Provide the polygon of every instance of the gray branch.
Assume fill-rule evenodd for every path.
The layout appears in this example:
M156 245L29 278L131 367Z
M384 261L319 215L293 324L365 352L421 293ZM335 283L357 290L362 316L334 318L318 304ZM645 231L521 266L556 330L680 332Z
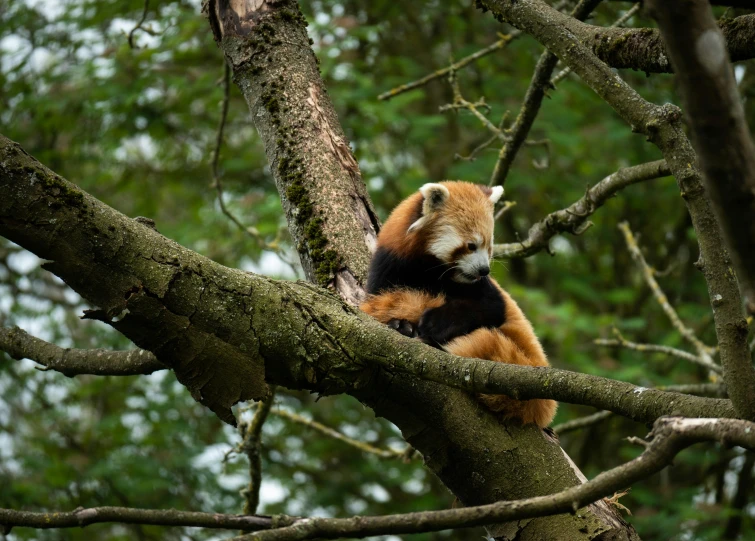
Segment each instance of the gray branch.
M7 352L12 358L19 359L28 358L51 370L60 372L69 377L84 374L106 376L144 375L169 368L157 360L151 352L140 349L117 351L102 349L76 349L62 348L35 337L18 328L8 328L0 327L0 350Z

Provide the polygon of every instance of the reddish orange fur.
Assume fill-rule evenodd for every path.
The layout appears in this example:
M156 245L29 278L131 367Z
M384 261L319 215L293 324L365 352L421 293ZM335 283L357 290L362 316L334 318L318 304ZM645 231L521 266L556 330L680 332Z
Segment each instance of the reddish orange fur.
M467 182L453 181L440 183L449 190L450 194L443 211L430 215L422 228L412 232L406 232L417 217L414 214L422 198L422 194L418 192L408 197L395 208L381 229L378 241L380 246L388 249L397 254L410 254L424 252L428 242L439 221L449 218L459 230L474 230L479 228L479 224L487 222L486 227L481 228L485 234L483 239L486 244L492 245L493 215L493 205L486 194L476 185Z
M423 226L416 231L406 232L417 218L416 211L423 197L418 191L398 205L381 230L378 241L380 246L400 255L406 256L424 252L435 228L444 223L453 222L456 228L481 230L485 235L485 244L492 247L493 205L482 190L474 184L459 182L443 182L451 193L442 210L431 214ZM482 328L454 339L445 346L446 350L456 355L530 366L550 366L530 323L510 295L494 282L503 296L505 303L505 323L496 329ZM445 297L407 288L390 291L369 297L359 308L384 324L393 319L404 319L417 326L424 311L444 305ZM541 428L549 425L556 413L557 403L552 400L537 399L520 401L504 395L478 395L482 403L505 418L518 418L524 423L535 423Z

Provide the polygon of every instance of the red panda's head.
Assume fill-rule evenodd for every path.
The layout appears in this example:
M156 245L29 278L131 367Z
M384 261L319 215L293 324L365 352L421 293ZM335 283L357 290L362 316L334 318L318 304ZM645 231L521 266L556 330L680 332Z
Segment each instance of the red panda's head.
M425 184L419 191L399 205L386 222L380 235L379 244L403 256L422 253L432 255L449 266L449 273L453 280L462 283L472 283L489 274L493 240L493 207L503 194L503 188L499 186L490 188L466 182L447 182Z

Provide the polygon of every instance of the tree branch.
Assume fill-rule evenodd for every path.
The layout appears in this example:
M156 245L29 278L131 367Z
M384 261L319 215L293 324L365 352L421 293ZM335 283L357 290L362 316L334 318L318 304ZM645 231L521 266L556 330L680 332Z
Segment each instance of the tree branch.
M44 265L100 310L90 314L111 326L170 366L194 397L229 423L235 423L230 407L237 402L267 395L263 382L329 393L347 392L399 426L407 442L424 456L425 463L466 506L533 495L534 484L520 481L541 476L536 490L553 493L581 483L558 444L532 425L505 424L483 409L472 394L422 379L425 367L434 367L436 378L462 385L464 370L477 371L475 381L496 364L491 361L459 359L402 336L350 307L325 289L302 283L279 281L227 268L182 247L149 228L118 213L45 168L8 140L0 137L0 234L51 262ZM600 524L601 531L634 532L614 510L598 501L584 513L547 519L546 523L581 541L587 524ZM680 402L681 411L693 415L702 409L724 417L731 408L727 401ZM525 380L542 389L550 388L551 380L539 381L540 371L512 365ZM488 530L500 536L515 531L517 524L501 524ZM579 400L584 390L584 380L578 380L571 393ZM636 401L629 384L629 397L618 397L624 408ZM482 467L487 472L483 480L473 476ZM549 374L565 382L570 375ZM660 395L666 405L675 398ZM640 400L639 407L646 408L649 402Z
M330 427L288 411L279 409L274 409L271 413L293 422L300 424L355 448L363 452L375 455L381 458L407 458L411 455L410 448L401 450L377 448L365 442L353 439Z
M8 140L0 137L0 222L0 234L52 262L45 265L80 294L102 309L90 315L107 323L171 367L197 398L225 419L233 420L224 409L256 392L256 365L263 362L270 383L331 392L360 388L363 378L372 378L377 365L393 374L404 373L474 393L505 394L518 399L551 398L609 410L646 423L675 412L694 417L705 415L733 417L730 401L700 398L658 391L604 378L552 368L536 368L454 356L403 337L355 309L346 308L340 300L323 289L306 284L279 281L223 267L171 241L160 234L124 216L47 170Z
M729 249L749 313L755 316L755 211L755 146L750 136L733 71L726 54L726 41L713 16L707 0L689 0L680 4L651 0L648 5L650 15L657 20L676 73L687 119L703 173L703 180ZM739 377L746 377L751 390L750 399L755 403L755 370L749 362L749 370L739 369ZM755 44L755 32L750 42Z
M606 28L578 22L569 26L570 30L579 41L590 49L594 55L613 68L626 68L651 73L672 73L672 65L658 30L647 28ZM725 38L725 43L730 59L735 62L751 59L755 57L755 14L749 14L730 19L722 19L718 22Z
M491 177L489 185L504 185L508 173L516 155L526 139L538 113L547 89L550 87L550 77L558 61L558 57L547 49L541 55L537 63L529 86L526 92L522 106L513 126L510 131L511 137L501 149ZM580 0L570 15L577 20L584 20L597 6L601 0Z
M740 416L755 420L755 401L751 398L755 392L749 372L753 370L746 341L747 326L741 310L739 291L736 279L729 271L728 258L718 225L702 186L699 172L695 166L696 156L684 132L679 109L671 105L657 106L646 101L629 86L608 66L596 58L591 51L576 39L583 24L554 10L540 0L480 0L481 7L492 10L497 17L530 34L556 54L625 120L632 126L633 131L645 134L663 153L685 201L699 242L701 257L699 264L705 277L713 310L714 320L724 374L730 396Z
M8 535L13 527L26 527L40 529L75 528L100 523L113 523L210 528L215 529L237 529L245 531L254 531L292 524L296 518L281 515L271 516L226 515L217 513L187 512L170 509L165 510L138 509L123 507L96 507L94 508L79 508L71 512L35 512L0 509L0 531Z
M592 214L608 200L623 188L642 181L668 176L670 171L665 159L634 166L620 169L602 180L592 187L588 189L583 197L567 208L551 213L531 227L525 240L516 243L498 244L494 245L494 257L517 258L528 257L548 247L550 239L557 234L563 232L569 232L576 235L583 233L592 223L586 220Z
M712 359L711 354L715 349L705 344L697 337L693 331L682 322L655 278L655 272L646 261L629 226L628 222L622 222L618 226L624 237L628 248L632 257L640 267L645 281L652 291L654 296L674 327L696 350L701 364L712 370L720 372Z
M10 328L0 327L0 349L8 353L12 358L19 359L28 358L46 367L46 369L57 371L69 377L86 374L90 375L113 376L146 375L169 367L158 361L154 355L148 351L137 349L125 351L116 351L101 349L65 349L30 335L18 327Z
M243 511L244 515L251 515L256 513L259 502L259 495L262 479L261 452L261 436L262 428L270 412L274 400L276 387L271 385L270 393L267 397L258 403L256 411L250 423L241 425L242 437L240 448L248 457L250 479L247 489L243 492L245 502Z
M560 513L575 513L586 504L607 496L655 473L668 466L680 451L696 443L708 441L719 441L729 445L738 445L755 450L755 423L740 420L700 418L696 419L669 417L656 421L643 453L636 459L600 474L590 481L559 493L516 501L503 501L488 505L468 508L381 516L348 518L344 519L316 518L301 519L288 526L236 537L229 541L300 541L310 539L364 538L369 536L411 534L469 527Z
M249 106L251 116L264 143L271 171L276 183L294 242L298 248L307 279L320 285L333 287L349 304L358 305L363 295L361 285L366 279L371 252L375 248L379 223L360 175L359 169L322 82L316 58L310 46L304 18L295 0L247 2L231 2L227 0L204 0L203 6L216 40L233 70L233 77Z

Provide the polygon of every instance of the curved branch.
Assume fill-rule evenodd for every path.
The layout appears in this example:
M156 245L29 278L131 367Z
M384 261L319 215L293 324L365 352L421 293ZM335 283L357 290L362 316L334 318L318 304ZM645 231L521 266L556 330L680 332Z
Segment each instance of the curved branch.
M224 419L233 422L230 406L259 393L257 400L267 396L267 389L260 386L259 366L263 365L269 383L330 392L344 391L370 393L362 382L374 377L376 365L392 374L403 373L471 392L500 393L521 399L548 398L606 409L646 423L677 411L691 417L707 415L733 417L731 402L653 390L604 378L550 368L536 368L454 356L399 335L349 306L325 290L308 284L279 281L223 267L163 237L159 233L124 216L47 170L5 138L0 139L0 221L0 234L25 247L32 248L38 256L52 262L45 265L90 302L103 308L93 314L169 365L195 396Z
M401 336L347 305L327 290L309 284L279 281L224 267L176 244L154 230L116 212L42 166L12 142L0 136L0 234L49 261L45 266L100 310L90 314L108 324L170 366L194 397L228 422L235 423L230 407L238 401L267 396L266 383L330 393L347 392L399 426L407 442L422 454L426 464L466 506L533 495L533 489L552 494L581 482L557 444L535 426L504 425L493 415L484 412L471 394L421 379L424 366L454 360L453 356ZM587 524L601 523L602 531L616 531L635 539L632 529L608 506L599 502L580 515L567 515L546 521L574 539L588 541L582 533ZM499 524L488 529L497 536L516 530L516 524ZM444 381L458 383L458 373L435 374ZM395 361L409 359L413 372L395 367ZM479 370L487 371L492 361L457 359L460 363L488 363ZM726 403L710 402L707 411L725 410ZM469 480L484 466L485 479ZM534 387L547 388L551 382L534 380ZM539 478L537 485L520 480ZM577 400L583 389L574 389Z
M703 180L725 238L750 314L755 315L755 215L755 145L751 139L733 71L726 57L726 39L716 24L707 0L692 0L683 4L660 1L648 1L648 11L657 20L677 74L687 119L703 173ZM755 389L755 369L749 371L749 387ZM749 42L755 44L755 31ZM754 389L749 398L755 402Z
M517 258L528 257L548 247L549 240L558 233L565 232L579 234L586 229L587 218L623 188L642 181L658 178L670 175L670 171L665 159L620 169L602 180L592 187L588 189L583 197L567 208L551 213L530 228L527 238L520 242L494 245L494 257Z
M94 523L109 522L250 530L258 533L232 538L236 541L288 541L314 539L360 538L379 535L418 533L494 524L500 522L579 511L584 506L654 474L667 466L680 451L696 443L714 441L755 450L755 423L730 419L665 417L656 421L645 445L645 450L638 458L599 475L584 484L550 495L466 508L370 517L357 517L344 519L302 518L284 516L246 516L108 507L77 510L71 513L36 513L0 509L0 522L7 534L12 527L56 528L81 527Z
M576 38L584 24L560 13L540 0L480 0L479 5L484 9L490 9L499 18L530 34L556 54L576 73L630 125L633 131L642 133L662 151L672 173L675 177L687 206L699 242L701 258L698 265L704 273L712 306L715 325L727 389L739 415L749 419L755 419L755 406L751 358L746 342L747 325L742 313L740 296L736 278L730 273L725 244L702 185L700 172L695 166L697 160L693 149L685 134L680 109L669 104L658 106L645 100Z
M30 335L18 327L10 328L0 327L0 349L16 359L28 358L46 367L46 369L57 371L69 377L86 374L90 375L113 376L147 375L159 370L169 368L157 360L151 352L140 349L124 351L115 351L103 349L76 349L62 348Z
M755 450L755 422L704 418L694 419L671 417L659 419L648 436L651 442L644 442L645 450L638 458L600 474L590 481L559 493L516 501L503 501L488 505L461 509L342 519L322 518L299 519L289 526L236 537L228 541L300 541L311 539L361 538L380 535L419 533L486 525L499 522L563 513L575 513L586 504L607 496L655 473L670 465L677 454L693 444L708 441L719 441L729 445L738 445Z

